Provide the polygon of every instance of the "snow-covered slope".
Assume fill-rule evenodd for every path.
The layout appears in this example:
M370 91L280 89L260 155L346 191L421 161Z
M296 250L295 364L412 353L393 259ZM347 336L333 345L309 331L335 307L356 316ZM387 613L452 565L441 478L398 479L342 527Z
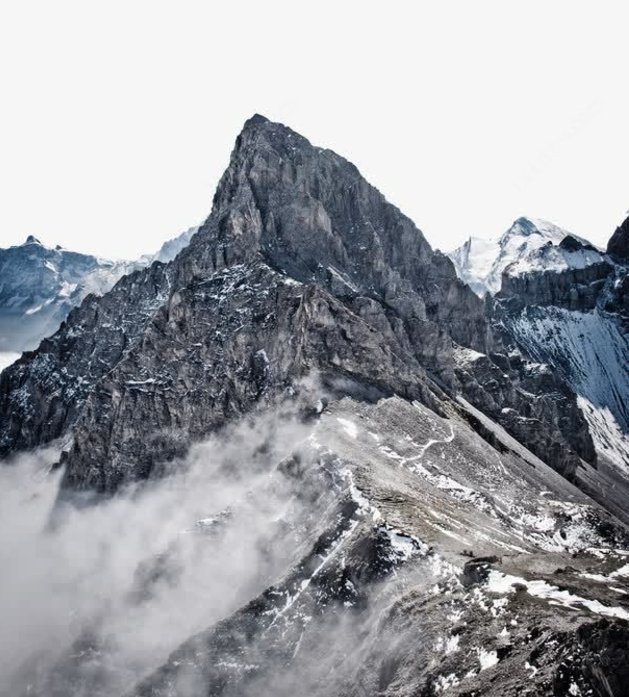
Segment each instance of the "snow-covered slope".
M471 287L481 298L490 289L488 282L493 267L500 253L500 248L498 240L488 240L477 237L470 237L463 245L448 254L454 263L459 277Z
M565 236L556 244L558 227L553 234L556 239L523 253L503 269L502 290L495 295L492 310L495 330L502 333L507 343L513 343L532 359L552 366L578 395L580 407L586 419L599 456L611 463L624 477L629 477L629 336L629 307L627 303L628 267L620 258L599 251L586 241L571 235Z
M489 292L495 296L490 311L494 316L494 327L504 338L534 360L551 366L575 390L599 455L609 461L625 476L629 476L629 346L626 294L627 269L619 255L605 254L588 242L547 221L520 217L498 240L471 239L449 255L454 262L459 276L479 295Z
M73 307L77 306L89 294L101 296L110 290L122 276L147 266L156 261L166 263L172 260L189 242L197 228L192 228L179 236L165 243L155 255L145 255L136 261L113 261L67 250L59 246L52 248L45 246L31 234L23 244L0 250L0 352L15 352L35 348L42 339L55 331Z
M520 312L503 317L503 322L512 336L517 338L517 343L534 359L554 366L568 381L579 396L580 406L588 422L598 452L610 458L629 478L629 339L613 317L598 307L589 312L572 311L557 307L527 307Z
M55 330L73 306L77 305L87 293L94 291L102 293L109 289L120 277L133 268L131 262L114 262L89 255L73 252L60 247L50 248L44 245L31 234L23 244L0 250L0 351L19 351L36 346L40 339Z
M544 257L537 256L538 250L549 245L558 246L565 237L569 235L583 244L589 243L548 221L527 217L521 217L516 220L509 229L497 239L483 239L471 236L462 246L447 254L454 263L459 277L469 285L481 297L487 292L494 294L500 290L502 274L508 266L514 265L515 271L524 271L528 264L540 265L545 262ZM559 258L552 258L556 264L584 263L583 260L559 254ZM592 247L590 254L597 254Z

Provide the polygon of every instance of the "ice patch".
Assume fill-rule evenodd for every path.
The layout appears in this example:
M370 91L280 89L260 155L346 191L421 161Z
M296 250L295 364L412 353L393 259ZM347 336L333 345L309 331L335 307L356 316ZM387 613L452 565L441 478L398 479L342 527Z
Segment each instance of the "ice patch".
M459 639L460 639L459 635L455 635L448 637L445 643L445 654L448 655L453 653L458 650L459 644Z
M455 687L459 684L459 680L456 675L453 673L446 676L442 675L438 676L435 681L434 686L436 692L442 692L450 688Z

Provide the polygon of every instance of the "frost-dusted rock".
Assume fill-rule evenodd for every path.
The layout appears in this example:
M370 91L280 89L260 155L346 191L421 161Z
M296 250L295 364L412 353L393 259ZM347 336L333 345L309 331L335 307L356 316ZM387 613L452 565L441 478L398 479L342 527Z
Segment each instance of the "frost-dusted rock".
M373 398L397 394L438 405L436 396L430 393L430 383L421 366L409 355L400 354L397 344L386 339L317 284L301 285L259 263L226 267L176 292L147 323L138 344L99 383L87 402L84 414L79 422L73 446L66 458L65 486L105 493L115 491L121 483L147 478L157 464L184 454L188 444L250 411L255 406L272 406L274 398L288 394L300 379L314 374L332 391L338 389Z
M137 272L122 278L112 291L101 298L91 295L72 311L53 336L43 340L36 351L27 352L11 366L0 374L0 413L4 416L0 421L0 453L8 453L47 443L66 434L81 412L87 398L100 378L113 368L140 333L145 322L160 303L159 289L165 282L166 267L157 263L145 274Z
M606 260L581 268L569 268L560 271L550 270L518 274L512 274L509 269L503 273L502 286L499 298L508 297L512 304L522 307L533 304L563 307L570 310L588 311L594 308L613 268Z

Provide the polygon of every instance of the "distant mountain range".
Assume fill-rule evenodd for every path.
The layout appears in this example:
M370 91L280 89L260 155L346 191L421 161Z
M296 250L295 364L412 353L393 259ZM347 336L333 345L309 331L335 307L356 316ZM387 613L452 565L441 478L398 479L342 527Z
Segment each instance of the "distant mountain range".
M23 244L0 250L0 353L13 353L35 348L44 337L54 333L73 307L78 306L89 293L100 297L111 289L122 276L146 267L155 261L166 263L172 260L189 242L197 228L192 228L177 237L165 243L156 254L146 255L135 261L112 261L68 250L58 246L52 248L44 246L35 236L29 235Z

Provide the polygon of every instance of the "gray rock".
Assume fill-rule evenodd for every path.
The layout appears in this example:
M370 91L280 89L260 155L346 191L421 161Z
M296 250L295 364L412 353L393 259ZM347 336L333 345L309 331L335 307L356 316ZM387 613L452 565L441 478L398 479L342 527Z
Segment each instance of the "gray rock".
M211 215L173 262L165 266L156 265L125 278L101 300L89 298L68 319L60 331L1 375L0 382L0 453L7 454L62 438L74 440L64 458L66 488L112 493L124 482L147 477L195 441L230 419L276 398L311 370L324 374L329 383L359 385L365 394L398 394L418 399L438 410L444 392L465 396L569 477L582 457L594 463L594 452L573 394L561 387L561 401L548 392L548 378L516 364L504 373L504 354L486 319L484 302L457 278L451 260L432 249L416 226L361 177L356 167L333 152L316 147L286 127L257 116L246 122L217 190ZM460 347L494 357L461 365L457 357Z
M616 230L610 239L607 246L607 253L616 257L620 260L625 262L629 261L629 216Z

